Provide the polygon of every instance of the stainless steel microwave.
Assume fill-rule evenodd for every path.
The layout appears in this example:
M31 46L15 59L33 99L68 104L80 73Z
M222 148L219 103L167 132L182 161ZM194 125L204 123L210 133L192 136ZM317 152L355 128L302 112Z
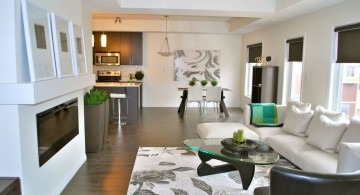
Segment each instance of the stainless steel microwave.
M120 53L118 52L98 52L94 54L95 56L95 65L102 66L116 66L120 65Z

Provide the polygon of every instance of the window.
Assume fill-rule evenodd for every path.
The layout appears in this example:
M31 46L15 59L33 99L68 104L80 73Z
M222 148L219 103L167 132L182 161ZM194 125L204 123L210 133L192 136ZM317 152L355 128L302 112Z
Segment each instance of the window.
M360 80L360 56L358 52L360 51L360 23L356 24L345 26L335 28L336 35L337 41L336 63L333 68L333 76L335 81L333 87L334 98L333 99L333 109L347 113L350 118L354 116L360 116L360 92L359 88Z
M258 43L258 44L249 45L247 46L248 50L248 59L246 65L246 71L245 90L245 95L251 97L252 93L252 84L253 66L257 65L256 64L256 60L255 59L256 57L260 57L262 53L262 43Z
M301 99L302 78L303 66L302 60L303 52L303 38L295 38L297 39L292 39L285 41L288 45L288 59L286 64L287 68L287 72L286 81L285 87L286 101L291 100L295 100L300 101Z

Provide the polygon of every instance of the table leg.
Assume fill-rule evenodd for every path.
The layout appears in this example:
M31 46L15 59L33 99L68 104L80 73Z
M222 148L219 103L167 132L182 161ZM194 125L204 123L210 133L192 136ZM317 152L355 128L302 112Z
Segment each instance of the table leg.
M224 97L223 92L222 90L221 95L220 108L220 112L225 114L225 117L229 117L229 116L226 106L224 102L225 96Z
M180 117L183 117L185 112L186 105L186 101L188 92L189 91L185 90L183 92L183 96L182 94L181 99L182 99L180 105L178 109L178 114L179 112Z
M211 155L200 151L198 151L199 158L200 158L202 162L201 163L198 167L197 172L199 176L204 176L214 174L227 172L235 170L238 170L239 173L242 181L242 185L244 190L247 190L249 187L253 178L255 170L255 164L242 161L237 161L223 158L216 156ZM207 164L206 162L212 159L217 159L229 163L229 165L222 165L213 167Z

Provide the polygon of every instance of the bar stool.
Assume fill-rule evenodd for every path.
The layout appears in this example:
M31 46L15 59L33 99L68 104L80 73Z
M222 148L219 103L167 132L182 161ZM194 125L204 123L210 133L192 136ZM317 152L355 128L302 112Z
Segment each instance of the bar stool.
M126 94L120 94L114 93L110 93L110 97L112 100L112 105L113 115L115 114L119 115L118 116L118 121L117 121L114 123L120 125L124 125L127 123L125 122L121 122L121 99L125 99L126 100L127 108L128 110L128 102ZM118 110L117 113L115 111L115 101L116 99L118 103L117 110Z

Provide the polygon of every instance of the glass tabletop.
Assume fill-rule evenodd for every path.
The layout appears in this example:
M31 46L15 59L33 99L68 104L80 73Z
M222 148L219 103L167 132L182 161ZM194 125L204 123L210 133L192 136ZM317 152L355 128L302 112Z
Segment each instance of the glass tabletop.
M212 138L207 139L190 139L183 141L184 145L191 149L203 152L214 156L218 156L223 158L227 158L231 160L235 160L253 163L257 165L262 165L273 164L278 161L280 157L278 153L277 153L270 147L268 145L261 142L257 141L258 145L255 149L244 152L233 152L224 148L221 143L222 139Z

